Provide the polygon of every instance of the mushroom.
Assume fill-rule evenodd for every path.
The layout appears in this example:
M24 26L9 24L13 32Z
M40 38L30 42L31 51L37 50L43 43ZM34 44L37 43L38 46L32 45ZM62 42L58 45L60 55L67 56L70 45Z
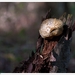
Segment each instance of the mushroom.
M51 19L47 19L43 21L39 30L39 32L42 38L51 38L55 36L60 36L58 35L62 34L63 30L63 22L59 19L53 18L49 18Z

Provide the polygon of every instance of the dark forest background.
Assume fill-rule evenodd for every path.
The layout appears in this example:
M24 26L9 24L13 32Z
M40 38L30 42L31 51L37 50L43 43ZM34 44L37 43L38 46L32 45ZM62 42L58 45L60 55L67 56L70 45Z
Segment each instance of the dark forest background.
M75 19L75 4L74 2L70 3L72 2L65 2L67 3L63 2L22 2L24 3L20 2L0 2L0 72L3 73L9 72L13 72L14 68L22 61L27 60L31 53L31 51L35 51L36 47L36 44L38 36L38 31L41 23L42 17L42 16L46 16L45 15L50 8L51 8L53 16L58 18L65 12L66 12L73 15L73 22ZM69 70L67 71L71 72L75 72L75 31L72 36L74 37L72 37L71 50L71 59L69 63Z

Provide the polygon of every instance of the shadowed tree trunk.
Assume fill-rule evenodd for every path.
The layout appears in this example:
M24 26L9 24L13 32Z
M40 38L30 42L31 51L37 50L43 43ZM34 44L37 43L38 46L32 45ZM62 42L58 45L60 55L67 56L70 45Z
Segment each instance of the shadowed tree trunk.
M29 56L29 59L26 61L22 62L19 66L15 68L13 72L16 72L23 73L21 72L26 73L58 73L56 72L60 73L64 73L67 72L68 63L70 59L70 45L72 37L72 32L73 32L75 28L75 24L72 25L72 19L71 15L68 15L67 18L68 19L66 19L65 14L61 17L59 18L64 22L64 26L63 29L64 27L63 33L59 36L57 36L51 39L44 39L39 35L38 39L37 44L36 52L34 53L33 51L30 58ZM42 21L46 19L51 18L51 11L49 11L46 15L42 20ZM65 22L65 18L66 20Z

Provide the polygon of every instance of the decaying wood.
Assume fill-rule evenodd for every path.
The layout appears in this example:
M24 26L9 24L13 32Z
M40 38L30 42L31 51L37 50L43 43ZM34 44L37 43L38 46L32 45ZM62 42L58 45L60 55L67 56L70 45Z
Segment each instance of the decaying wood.
M22 64L15 68L13 72L26 73L50 73L48 72L53 73L59 72L57 73L67 72L68 63L70 59L70 44L72 36L72 33L75 29L75 22L73 25L72 22L72 15L69 14L66 19L65 14L61 17L59 18L64 22L64 26L63 29L64 27L63 33L59 36L57 36L51 39L44 39L39 35L36 48L36 52L34 53L33 51L32 53L28 60L23 62ZM51 12L49 9L49 12L45 15L47 16L42 19L44 20L50 18L51 18Z

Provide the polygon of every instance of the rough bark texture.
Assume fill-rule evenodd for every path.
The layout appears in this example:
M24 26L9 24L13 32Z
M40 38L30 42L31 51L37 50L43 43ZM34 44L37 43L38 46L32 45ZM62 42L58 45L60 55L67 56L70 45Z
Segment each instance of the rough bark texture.
M33 51L32 54L31 58L30 56L28 60L23 62L22 64L15 68L13 72L17 72L22 73L22 72L25 73L50 73L48 72L53 73L57 73L55 72L62 73L67 72L68 63L70 59L70 45L72 34L72 33L75 29L75 23L73 26L72 23L71 15L68 15L67 20L66 19L64 15L60 18L64 23L64 28L63 33L59 36L55 37L52 39L44 39L39 35L37 43L37 47L35 48L37 48L35 54ZM46 15L46 17L41 20L44 20L48 18L51 18L51 15L50 10Z

